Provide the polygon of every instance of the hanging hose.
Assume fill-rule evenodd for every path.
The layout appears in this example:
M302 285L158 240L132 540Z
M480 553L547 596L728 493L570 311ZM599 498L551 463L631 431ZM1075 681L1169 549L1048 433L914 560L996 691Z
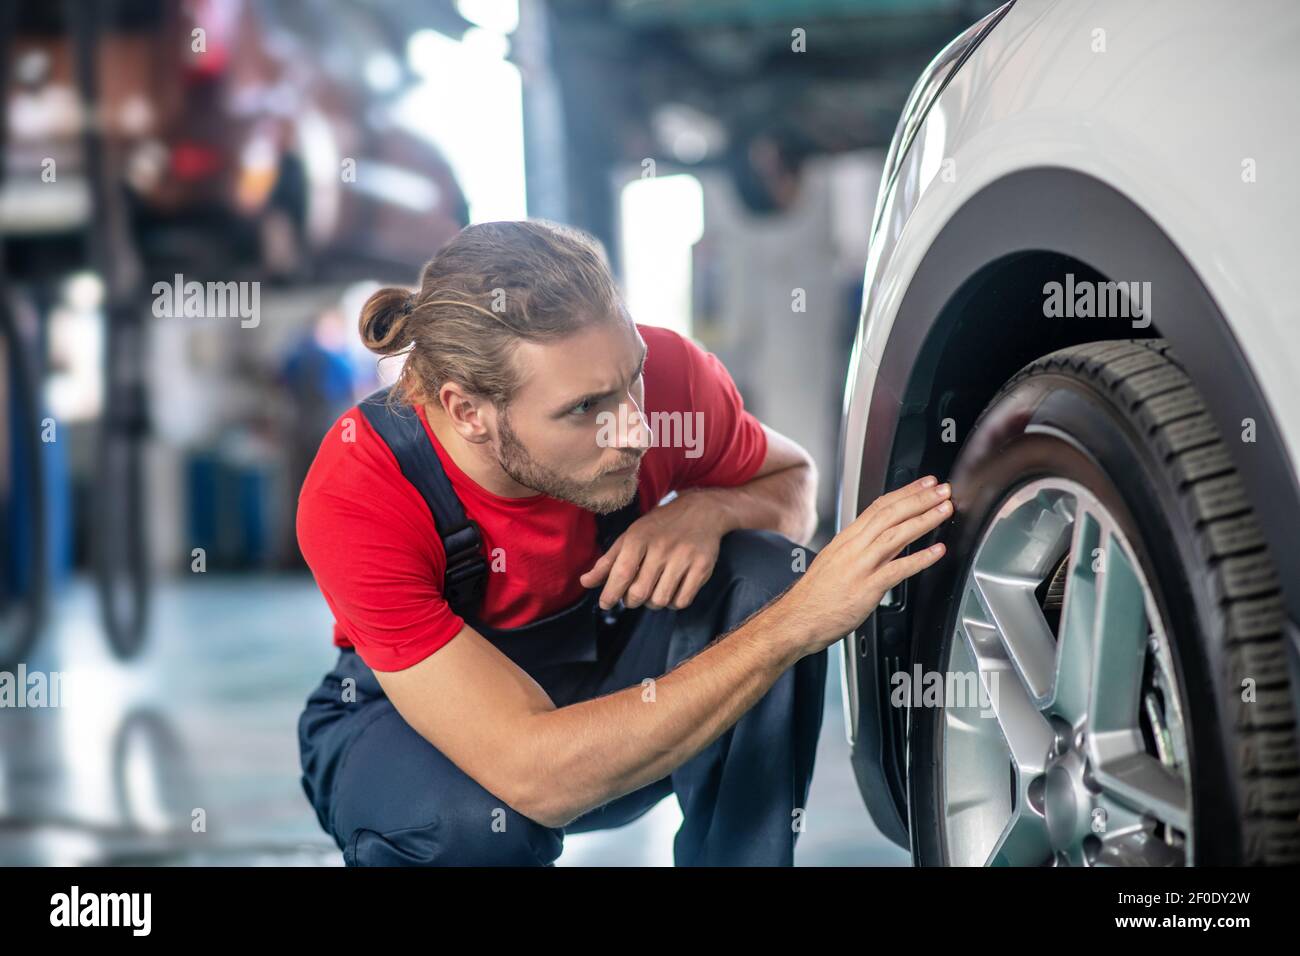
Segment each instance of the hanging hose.
M0 669L8 670L26 658L42 627L46 607L47 579L47 527L45 519L44 472L39 436L40 380L31 360L26 339L21 335L11 302L3 246L0 242L0 341L7 359L0 388L7 389L5 409L13 402L13 413L7 416L16 426L12 451L6 457L24 471L8 476L8 484L22 500L0 502L0 579L17 583L17 595L0 594ZM7 156L9 55L16 16L15 5L5 4L0 10L0 114L0 186L3 182ZM9 562L18 558L14 550L17 539L9 523L14 514L27 514L30 524L24 566L11 573Z
M74 43L74 62L86 121L84 138L85 160L94 210L90 234L91 257L105 284L105 397L99 441L94 512L94 561L103 622L110 645L119 657L127 658L140 650L146 631L149 589L145 503L144 446L148 430L144 382L145 332L139 274L124 196L114 168L109 160L99 108L98 69L98 40L104 24L111 23L114 3L66 1L65 10Z

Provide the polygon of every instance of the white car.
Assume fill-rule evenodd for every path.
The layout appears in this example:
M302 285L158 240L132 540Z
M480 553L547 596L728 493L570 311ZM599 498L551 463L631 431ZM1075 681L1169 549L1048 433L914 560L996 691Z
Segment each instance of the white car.
M1295 717L1300 701L1300 298L1294 285L1300 248L1300 5L1284 0L1224 4L1207 0L1013 0L952 41L916 83L889 151L873 222L863 308L849 373L842 426L839 526L847 525L880 494L930 472L953 481L956 516L936 535L949 546L945 559L892 593L845 644L845 711L855 773L874 823L922 865L1159 865L1300 862L1300 776Z

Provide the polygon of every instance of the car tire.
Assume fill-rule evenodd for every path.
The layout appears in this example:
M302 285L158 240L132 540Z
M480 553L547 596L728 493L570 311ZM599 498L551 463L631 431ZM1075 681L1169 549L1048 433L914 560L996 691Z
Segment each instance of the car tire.
M1185 371L1163 339L1094 342L1053 352L1022 369L989 404L964 442L951 476L956 512L946 534L948 557L915 579L914 669L942 672L951 660L957 632L966 625L962 601L977 554L1004 502L1036 480L1079 489L1114 519L1115 538L1126 542L1166 633L1182 705L1180 725L1185 737L1189 833L1180 862L1199 864L1283 864L1300 862L1300 769L1281 593L1254 510L1232 463L1232 455ZM921 866L953 863L963 833L954 823L964 803L945 804L945 707L916 706L909 701L907 749L910 829L914 861ZM1052 837L1042 858L991 854L983 862L1058 865L1071 862ZM1058 619L1052 696L1058 695L1062 625ZM1030 684L1022 670L1011 675L1017 691ZM1027 788L1026 814L1040 810ZM955 747L967 739L953 731ZM1165 829L1164 843L1178 838Z

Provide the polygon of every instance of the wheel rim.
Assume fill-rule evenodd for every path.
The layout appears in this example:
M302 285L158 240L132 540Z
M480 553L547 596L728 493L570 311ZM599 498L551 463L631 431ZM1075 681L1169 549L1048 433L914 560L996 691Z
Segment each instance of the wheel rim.
M1159 606L1117 521L1093 494L1076 482L1052 477L1026 484L1006 499L984 531L964 580L945 671L945 687L964 674L978 680L979 700L945 693L941 734L944 829L949 862L962 865L1183 865L1191 860L1192 813L1183 704Z

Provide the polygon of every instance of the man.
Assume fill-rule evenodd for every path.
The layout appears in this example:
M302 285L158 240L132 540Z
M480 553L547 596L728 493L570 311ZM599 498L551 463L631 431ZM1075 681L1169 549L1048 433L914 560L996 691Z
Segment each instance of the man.
M323 442L300 495L297 529L301 548L335 617L339 662L310 697L299 723L304 791L349 865L548 865L560 854L564 833L626 824L672 792L685 817L673 848L678 865L790 865L803 817L822 714L827 647L864 620L888 588L940 558L942 545L899 558L900 551L949 517L948 489L929 477L880 499L811 561L805 546L814 528L815 465L798 445L753 419L720 361L678 334L632 323L595 242L573 230L535 221L468 226L425 266L418 292L384 288L366 303L361 337L379 355L405 355L395 389L346 412Z

